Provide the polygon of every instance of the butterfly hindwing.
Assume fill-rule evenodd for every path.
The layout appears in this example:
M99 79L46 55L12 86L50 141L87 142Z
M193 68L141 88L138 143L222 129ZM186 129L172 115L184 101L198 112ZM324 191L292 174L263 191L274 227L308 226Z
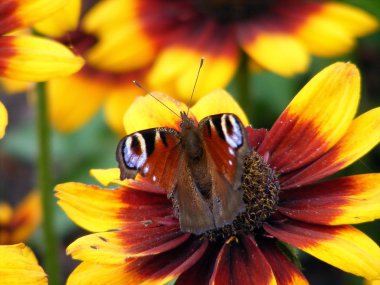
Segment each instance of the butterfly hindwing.
M154 128L136 132L123 138L120 142L117 149L117 158L121 172L121 179L132 178L147 179L148 181L158 185L167 192L172 192L177 181L178 163L181 155L179 146L180 140L177 130L166 128Z

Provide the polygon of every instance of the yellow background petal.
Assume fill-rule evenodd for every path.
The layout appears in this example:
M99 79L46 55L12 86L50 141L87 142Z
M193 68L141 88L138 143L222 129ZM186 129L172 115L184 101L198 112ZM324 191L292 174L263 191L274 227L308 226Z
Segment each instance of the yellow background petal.
M45 19L46 20L41 21L34 25L34 28L39 32L45 35L52 37L59 37L63 36L66 32L75 30L78 24L80 14L81 10L81 0L67 0L66 5L52 15Z
M30 36L21 36L19 37L7 37L12 43L12 48L15 52L15 55L7 58L5 65L6 65L1 75L12 79L30 81L44 81L56 77L66 76L78 71L84 63L82 58L73 54L70 50L61 44L47 39Z
M378 22L375 17L358 8L344 3L332 2L328 2L323 4L323 9L321 13L330 20L335 22L343 27L346 31L350 33L354 36L363 36L371 32L372 32L378 28Z
M125 113L137 96L141 95L141 90L140 90L131 84L127 85L129 86L124 86L124 88L116 88L107 90L108 97L105 103L105 117L108 124L115 131L121 136L125 136L125 132L123 124L123 118Z
M99 109L106 97L106 85L93 79L84 77L79 74L68 77L50 80L47 85L47 89L49 106L50 118L54 127L63 132L68 132L73 131L84 125Z
M279 74L283 76L289 76L306 71L309 65L310 59L308 53L303 45L296 37L283 34L275 34L267 32L259 34L250 42L243 45L244 50L261 66L271 71Z
M22 284L29 285L36 284L43 285L48 284L46 275L43 270L38 264L36 259L32 251L27 247L23 244L18 244L14 245L0 245L0 267L1 285L15 285Z
M61 8L66 4L66 0L53 0L55 1L47 0L20 0L16 1L7 1L10 2L21 2L14 13L15 17L19 20L18 28L28 26L38 21L43 19L52 14Z
M1 101L0 104L0 139L4 137L6 127L8 123L8 116L7 111Z

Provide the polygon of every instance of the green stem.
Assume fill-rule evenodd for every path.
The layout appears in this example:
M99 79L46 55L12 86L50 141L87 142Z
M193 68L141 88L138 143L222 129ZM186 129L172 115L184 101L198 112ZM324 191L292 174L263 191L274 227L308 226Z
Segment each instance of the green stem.
M41 193L43 216L42 226L45 249L44 264L49 280L49 284L55 285L59 283L58 245L57 236L54 227L54 200L52 186L52 169L50 153L50 132L48 120L48 111L46 94L45 89L45 83L36 83L37 103L37 119L38 141L38 149L39 153L38 158L38 186Z
M236 75L237 91L237 99L241 106L246 109L249 108L251 102L250 101L250 80L249 60L247 55L243 52L241 54L241 60L239 68Z

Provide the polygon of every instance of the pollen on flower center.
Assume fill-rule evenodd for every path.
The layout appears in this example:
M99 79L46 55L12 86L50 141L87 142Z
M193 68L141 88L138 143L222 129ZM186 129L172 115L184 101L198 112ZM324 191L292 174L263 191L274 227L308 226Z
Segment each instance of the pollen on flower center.
M268 8L274 0L266 0L268 1L260 0L212 0L208 1L196 0L192 0L193 5L203 14L207 16L215 19L222 23L234 21L244 20L250 18L254 15L260 14Z
M231 225L227 225L220 229L208 231L203 234L203 237L213 241L219 238L225 238L242 233L253 232L261 227L264 222L276 211L279 198L280 184L274 172L267 164L259 154L253 151L245 160L244 165L243 183L242 181L243 198L246 208L245 212L238 215Z

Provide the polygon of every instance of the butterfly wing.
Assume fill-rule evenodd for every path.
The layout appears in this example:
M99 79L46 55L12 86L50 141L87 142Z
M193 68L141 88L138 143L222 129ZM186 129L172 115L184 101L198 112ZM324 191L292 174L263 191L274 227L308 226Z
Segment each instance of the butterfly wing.
M174 207L175 207L182 231L199 234L211 229L215 229L215 225L212 213L208 202L204 197L199 189L188 165L185 160L185 156L182 156L183 161L180 163L181 167L178 174L179 178L173 194Z
M123 138L119 143L116 154L117 159L121 173L121 179L132 178L147 180L152 183L159 186L168 193L172 192L176 184L177 180L178 165L181 155L179 146L180 142L180 138L179 134L176 130L168 128L153 128L136 132Z
M245 129L238 117L233 114L219 114L204 118L199 124L199 128L207 155L207 163L210 170L211 178L213 182L211 191L212 197L212 210L216 226L219 227L232 222L239 213L243 211L245 207L242 198L243 193L240 189L242 181L244 158L248 155L249 151L248 143Z

